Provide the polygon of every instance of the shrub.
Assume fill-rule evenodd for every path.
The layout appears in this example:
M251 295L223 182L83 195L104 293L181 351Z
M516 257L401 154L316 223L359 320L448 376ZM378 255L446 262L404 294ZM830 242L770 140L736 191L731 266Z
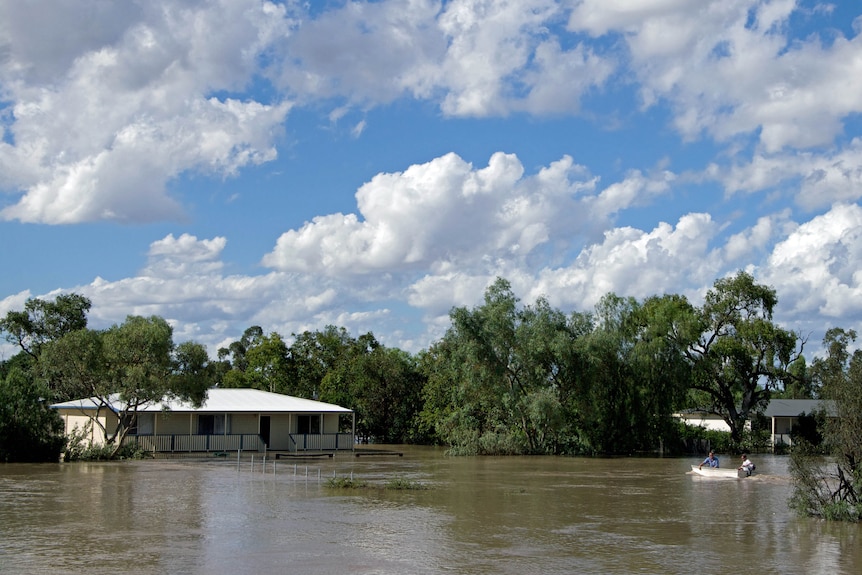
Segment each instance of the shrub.
M395 477L386 482L386 489L401 490L424 490L428 488L425 484L402 477Z
M326 486L330 488L345 489L355 489L367 487L367 482L355 479L352 477L345 476L343 477L332 477L327 480Z

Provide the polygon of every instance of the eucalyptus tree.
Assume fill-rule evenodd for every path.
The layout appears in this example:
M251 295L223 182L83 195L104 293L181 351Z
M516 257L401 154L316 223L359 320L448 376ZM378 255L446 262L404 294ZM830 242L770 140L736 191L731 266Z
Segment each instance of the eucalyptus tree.
M222 384L227 387L247 387L245 375L248 364L247 354L249 349L255 346L264 336L262 328L258 326L251 326L244 331L240 339L232 342L226 347L220 348L217 352L217 356L220 361L226 364L222 378Z
M38 363L39 376L51 387L62 391L65 396L90 398L99 406L119 412L117 424L108 428L98 419L93 419L93 424L99 426L106 443L113 445L113 456L120 449L123 439L136 424L138 411L145 406L157 403L164 399L176 398L199 406L206 399L207 391L215 382L206 351L199 343L187 342L175 347L172 337L172 328L164 319L157 316L148 317L129 316L124 323L102 331L82 329L71 332L44 345Z
M247 351L245 358L247 362L247 367L245 373L247 386L271 392L286 393L289 388L288 347L280 335L273 331L268 335L262 337L251 347Z
M6 339L17 346L30 357L37 358L42 345L66 334L87 327L87 314L91 307L91 301L83 295L71 293L58 295L53 301L34 298L26 300L23 311L9 311L4 318L0 319L0 332L6 333Z
M740 271L734 276L717 280L707 293L702 307L694 311L699 319L699 335L694 341L685 342L686 335L671 333L681 343L688 343L685 354L692 367L691 389L695 391L694 400L702 410L721 416L730 426L732 441L741 443L744 429L751 416L765 408L772 390L780 389L793 378L789 368L801 354L804 343L797 335L778 326L773 320L773 312L778 300L775 289L756 283L750 274Z
M82 295L72 293L59 295L54 300L30 299L25 302L23 310L12 310L0 319L0 329L6 340L22 350L16 355L3 363L0 373L0 429L0 459L13 460L27 460L40 459L56 461L58 456L57 447L63 444L62 423L56 413L47 406L52 401L66 399L54 389L46 386L35 375L34 368L44 346L57 339L87 327L87 313L91 306L90 300Z
M442 339L422 357L423 371L428 379L424 394L426 402L421 418L426 429L433 425L436 435L458 453L553 453L559 449L562 438L568 436L566 426L569 422L561 397L565 394L571 395L571 367L561 362L566 356L560 352L571 344L572 332L565 316L540 299L534 306L520 307L508 281L499 278L485 291L484 304L473 309L455 308L450 312L451 326Z
M417 433L417 416L421 408L421 394L424 380L417 368L415 359L405 351L380 345L369 345L370 340L361 341L372 334L367 334L357 340L357 352L328 372L321 383L320 399L326 401L350 407L355 412L357 433L383 443L410 443L422 439Z
M345 328L328 325L323 330L307 331L293 335L294 340L288 349L289 393L300 397L315 398L319 396L323 380L330 371L335 369L352 354L356 354L363 346L374 345L367 336L358 342Z
M14 364L0 376L0 462L21 462L58 461L64 443L63 430L63 423L56 411L50 408L43 399L48 394L48 390L32 380L29 371Z

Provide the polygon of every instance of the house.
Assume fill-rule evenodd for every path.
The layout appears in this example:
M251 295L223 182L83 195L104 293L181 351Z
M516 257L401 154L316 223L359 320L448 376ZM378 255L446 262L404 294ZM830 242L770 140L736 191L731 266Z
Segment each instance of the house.
M770 421L773 446L782 444L791 445L792 441L790 434L793 427L799 423L800 414L811 415L816 411L823 409L827 409L827 416L834 414L834 407L830 401L818 400L771 399L762 415ZM730 427L720 416L700 411L690 411L675 414L674 417L689 425L696 425L707 429L730 432ZM750 420L746 425L750 428Z
M791 431L799 422L799 416L804 414L809 416L820 410L825 410L828 417L835 417L835 408L833 402L826 400L805 400L783 399L772 399L762 414L771 420L772 440L772 445L792 445Z
M718 415L697 410L692 410L674 414L674 418L679 420L688 425L702 427L708 430L730 432L730 427L724 419Z
M124 444L141 445L145 450L156 452L267 451L352 450L354 446L355 416L352 410L332 404L254 389L212 388L203 406L196 408L188 403L172 400L139 407L136 424L125 437ZM104 433L99 424L111 432L115 429L124 406L118 397L112 397L107 408L93 398L69 401L52 405L63 419L67 437L75 430L93 445L104 444ZM349 426L350 432L341 431Z

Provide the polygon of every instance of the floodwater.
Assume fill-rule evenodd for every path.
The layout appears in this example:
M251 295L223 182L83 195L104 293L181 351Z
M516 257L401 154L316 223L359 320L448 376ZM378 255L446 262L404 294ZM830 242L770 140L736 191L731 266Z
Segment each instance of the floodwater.
M344 452L333 458L268 461L228 458L97 463L0 465L0 573L173 574L505 574L675 574L731 572L769 574L857 574L862 571L862 526L798 518L786 506L791 492L786 457L757 455L758 475L743 480L702 478L686 472L698 459L653 458L445 457L440 449L397 446L404 454L355 457ZM326 479L334 475L368 482L366 489L350 490L327 488ZM429 489L400 491L383 488L390 478L422 483Z

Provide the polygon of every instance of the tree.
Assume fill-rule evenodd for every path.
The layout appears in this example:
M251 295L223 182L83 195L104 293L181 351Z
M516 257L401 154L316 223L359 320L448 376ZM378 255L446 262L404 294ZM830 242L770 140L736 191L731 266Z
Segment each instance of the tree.
M766 406L772 390L780 388L791 379L789 367L802 352L803 340L797 350L799 337L777 326L772 319L777 300L775 289L754 282L753 276L745 272L739 272L735 277L718 279L706 295L703 307L699 310L700 334L684 351L692 369L691 388L695 391L694 400L700 409L721 416L730 427L732 440L739 445L747 421Z
M220 348L217 353L219 360L228 360L231 365L231 371L238 372L243 375L249 365L246 356L249 349L253 347L263 336L263 329L259 326L251 326L245 330L240 340L232 342L227 348ZM244 385L230 385L227 387L244 387Z
M10 368L5 377L0 377L0 462L9 462L58 461L64 442L62 421L55 411L46 405L43 396L47 391L31 383L25 371L17 366Z
M483 305L473 309L455 308L449 313L452 324L441 342L433 347L422 359L423 370L428 378L425 394L426 404L421 417L426 427L433 425L437 436L450 444L455 453L557 453L562 438L568 435L564 428L568 421L561 400L562 394L569 394L571 369L560 361L560 351L571 343L572 333L564 315L553 309L542 298L533 306L520 308L508 282L499 277L486 291Z
M298 335L293 334L294 342L289 348L288 369L289 373L287 393L300 397L311 398L319 397L322 383L327 374L338 367L340 363L355 355L357 351L371 344L366 337L364 342L358 342L352 338L345 328L328 325L321 331L306 331ZM341 405L350 405L348 402Z
M833 328L826 333L823 343L828 356L815 359L812 367L813 377L821 387L823 397L832 401L834 406L833 417L825 418L824 440L832 457L831 462L822 460L811 444L794 439L794 448L791 454L791 472L795 483L791 506L801 514L857 522L862 521L862 351L849 352L848 347L856 338L856 331Z
M245 374L248 387L265 390L271 392L286 393L289 388L288 349L286 344L278 333L273 332L269 335L261 337L258 342L247 350L246 357L248 364Z
M86 327L87 323L86 313L91 309L91 300L81 295L73 293L57 296L53 302L36 298L28 299L23 311L8 311L6 317L0 320L0 331L6 333L7 340L21 348L23 352L34 358L38 357L41 346L66 334Z
M123 324L114 326L104 331L80 329L44 345L39 361L39 373L51 387L62 390L64 394L92 398L100 406L118 411L118 421L115 427L108 429L99 421L93 422L101 428L106 443L114 445L113 456L119 450L128 431L136 425L138 411L144 406L174 398L200 405L206 398L207 389L214 383L212 370L207 359L206 350L199 344L187 342L175 348L172 339L172 327L163 319L156 316L149 317L129 316Z
M421 406L421 395L423 379L417 369L415 361L408 353L401 350L387 348L378 344L370 333L357 339L356 352L347 360L341 362L325 376L321 385L320 400L351 406L355 413L357 433L384 443L405 443L415 440L416 418Z
M78 294L59 295L54 301L30 299L26 302L23 311L9 311L0 321L0 332L4 332L6 340L22 349L18 354L3 364L0 374L0 454L0 460L37 461L56 461L64 442L62 421L48 405L54 399L66 399L55 390L45 386L35 377L34 368L44 346L48 343L85 327L87 322L86 315L91 305L90 300Z

